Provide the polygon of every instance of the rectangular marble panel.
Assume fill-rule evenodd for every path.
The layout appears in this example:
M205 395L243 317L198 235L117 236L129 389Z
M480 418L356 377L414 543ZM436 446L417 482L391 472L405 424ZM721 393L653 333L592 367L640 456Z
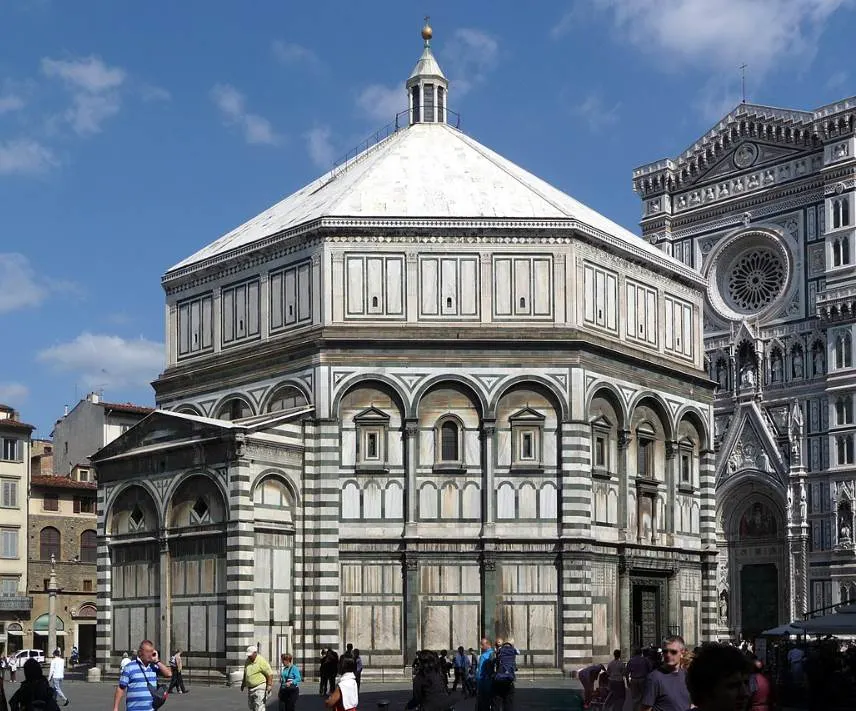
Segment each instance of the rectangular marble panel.
M478 465L480 461L481 451L479 432L475 430L468 429L463 431L464 455L464 460L466 465Z
M130 636L129 609L125 607L113 607L113 649L118 650L131 650Z
M397 605L376 605L373 610L373 649L396 650L401 649L401 606Z
M343 564L341 567L341 592L345 595L354 595L361 594L362 590L362 570L363 566L359 564Z
M458 265L457 260L451 259L441 259L441 268L440 311L444 314L458 314Z
M226 627L225 616L225 604L220 603L209 606L208 623L208 646L207 648L209 652L216 652L221 654L225 652L225 631Z
M477 258L464 258L460 260L460 277L459 281L460 301L460 314L464 316L474 316L478 314L479 310L479 301L478 297L479 289L478 267L479 263Z
M292 594L280 591L272 594L273 612L273 619L275 624L284 624L289 622L292 617Z
M533 264L532 287L534 304L533 305L533 312L535 315L546 316L552 314L552 262L548 259L534 259Z
M555 650L556 628L556 610L554 604L549 603L545 604L534 604L529 606L528 615L528 649L537 650ZM608 630L608 624L603 627Z
M460 566L454 565L448 565L441 568L441 592L445 594L458 594L460 591L461 575Z
M531 298L532 288L531 280L532 272L531 268L532 266L530 259L514 259L514 299L513 310L515 315L527 315L532 313L532 302Z
M421 311L423 315L435 315L439 314L438 303L439 260L432 258L426 258L421 260L420 264L421 280L420 286L421 300Z
M497 466L502 467L509 467L511 463L511 433L510 429L497 429L496 434L496 448Z
M200 592L204 594L212 594L215 592L216 580L216 559L211 558L200 561Z
M284 324L282 291L283 285L283 273L272 274L269 280L270 298L270 325L271 329L276 329L281 328Z
M422 466L426 465L430 466L434 461L434 433L433 429L422 429L419 434L419 461Z
M346 604L344 610L343 638L349 640L356 648L363 649L371 649L372 645L371 637L372 627L372 605Z
M146 624L146 607L140 606L130 609L130 614L129 627L131 640L140 640L147 639L149 634Z
M295 269L287 269L284 274L283 294L284 316L284 322L286 326L295 324L297 320L297 282Z
M480 593L480 578L478 566L472 565L465 565L461 567L461 593L467 595L476 595Z
M456 603L452 608L452 638L450 648L456 648L463 645L465 649L474 644L479 637L479 623L480 617L478 604L464 604Z
M346 262L347 296L347 310L348 314L360 314L364 313L364 291L364 263L362 258L356 257L347 257Z
M301 322L306 321L311 319L312 297L312 288L311 263L303 263L297 269L297 286L298 318Z
M189 648L189 605L174 605L172 609L172 633L175 647L184 650Z
M403 312L403 302L404 280L403 272L404 268L403 259L396 257L392 257L385 260L386 280L385 309L385 313L389 315L401 315Z
M370 257L366 259L366 278L365 285L367 297L366 312L372 314L382 314L384 310L384 262L383 258L376 258Z
M267 620L270 618L271 606L270 595L269 591L258 591L254 593L254 616L256 620Z
M422 627L422 647L426 649L438 650L451 648L451 606L426 604L423 608Z
M511 259L503 258L494 260L494 311L497 316L511 316L512 310Z
M694 647L698 638L697 627L697 611L695 606L682 606L682 635L689 647Z
M585 321L591 323L595 323L595 286L596 276L594 268L586 264L583 269L584 280L583 281L583 316Z
M607 604L598 602L592 605L592 642L594 647L602 647L607 646L608 640L608 611Z
M356 430L350 429L342 429L341 434L340 461L342 466L350 467L355 465L356 461L356 439L357 435Z

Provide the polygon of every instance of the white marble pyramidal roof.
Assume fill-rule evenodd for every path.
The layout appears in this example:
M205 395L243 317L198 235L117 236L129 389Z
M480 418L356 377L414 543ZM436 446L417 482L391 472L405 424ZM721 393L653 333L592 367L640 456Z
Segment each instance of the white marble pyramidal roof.
M577 230L632 258L643 257L697 282L699 275L624 228L489 149L457 129L440 120L433 122L416 122L397 131L190 256L174 266L164 275L165 282L320 227L389 229L391 233L404 229L478 229L487 233L492 229L537 230L542 237L545 230ZM438 81L442 87L447 83L430 48L430 27L422 31L426 46L407 84L409 89L421 82Z

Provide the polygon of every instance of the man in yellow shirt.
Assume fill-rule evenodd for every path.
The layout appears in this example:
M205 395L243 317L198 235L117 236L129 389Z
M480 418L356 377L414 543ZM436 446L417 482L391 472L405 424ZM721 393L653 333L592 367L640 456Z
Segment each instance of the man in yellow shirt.
M273 681L273 673L268 661L259 655L257 647L252 646L247 648L247 656L241 688L241 692L246 688L248 692L248 706L250 711L265 711L266 705L266 699L272 689Z

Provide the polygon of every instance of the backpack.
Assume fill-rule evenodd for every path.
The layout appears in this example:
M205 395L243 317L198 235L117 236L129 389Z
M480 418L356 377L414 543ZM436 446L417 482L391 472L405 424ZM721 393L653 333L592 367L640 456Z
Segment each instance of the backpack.
M515 682L516 662L517 651L512 644L506 642L497 649L494 655L494 673L493 677L495 681L508 682Z

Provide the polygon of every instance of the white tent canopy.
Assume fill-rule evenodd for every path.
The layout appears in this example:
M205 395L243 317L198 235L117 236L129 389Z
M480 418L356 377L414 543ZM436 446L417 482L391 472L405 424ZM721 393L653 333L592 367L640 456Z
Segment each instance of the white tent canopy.
M806 635L806 630L794 626L798 623L790 623L766 630L761 633L761 636L770 637Z
M856 604L851 603L840 607L833 613L800 621L794 622L793 625L801 629L807 634L826 635L856 635Z

